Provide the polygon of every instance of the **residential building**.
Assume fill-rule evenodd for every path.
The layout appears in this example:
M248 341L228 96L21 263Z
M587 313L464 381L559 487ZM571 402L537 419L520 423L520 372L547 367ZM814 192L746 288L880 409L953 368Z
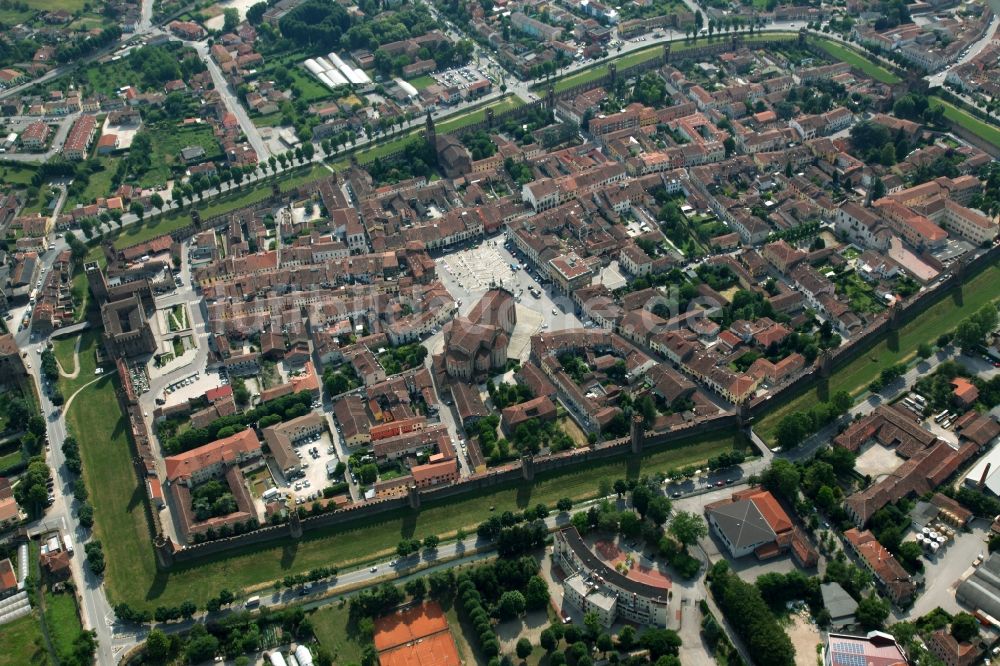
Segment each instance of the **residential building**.
M670 588L668 583L641 582L628 577L596 556L582 539L575 527L567 527L555 533L552 558L554 563L559 565L567 577L563 584L564 598L582 612L596 611L604 626L609 627L617 620L633 622L642 626L666 628L668 620Z
M168 481L175 484L182 484L193 487L211 478L223 475L227 469L259 459L262 453L261 444L253 428L248 428L233 435L164 459Z
M877 583L895 605L905 605L915 596L917 587L915 582L898 561L876 538L870 531L860 531L856 528L852 528L844 533L844 538L865 567L870 571Z
M79 161L87 158L90 145L96 131L96 117L87 113L79 117L72 125L62 148L62 156L68 160Z

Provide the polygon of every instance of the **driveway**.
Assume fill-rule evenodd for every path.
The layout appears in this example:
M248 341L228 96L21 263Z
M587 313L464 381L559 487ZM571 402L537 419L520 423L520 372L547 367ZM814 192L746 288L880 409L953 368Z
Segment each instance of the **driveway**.
M898 620L918 618L939 606L951 614L965 609L957 603L955 596L955 588L967 574L971 573L972 563L980 553L988 554L986 540L989 533L989 521L977 518L970 523L971 532L957 532L955 542L948 545L934 558L923 558L925 586L911 609L893 614Z

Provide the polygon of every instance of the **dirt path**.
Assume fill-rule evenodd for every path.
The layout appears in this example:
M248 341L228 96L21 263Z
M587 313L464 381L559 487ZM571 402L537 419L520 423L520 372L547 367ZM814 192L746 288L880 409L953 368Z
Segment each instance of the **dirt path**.
M67 414L72 403L76 396L82 391L93 384L105 378L103 375L92 380L75 391L66 401L62 408L62 412L63 418Z
M68 379L76 379L80 370L79 353L81 342L83 336L81 335L77 337L75 344L73 356L74 368L71 373L67 373L57 358L57 364L61 376Z

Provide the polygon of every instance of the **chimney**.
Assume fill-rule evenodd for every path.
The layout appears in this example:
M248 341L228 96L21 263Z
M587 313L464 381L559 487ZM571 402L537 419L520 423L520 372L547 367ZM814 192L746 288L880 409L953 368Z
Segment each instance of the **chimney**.
M991 467L991 462L987 462L987 463L984 469L978 485L981 490L985 486L986 480L990 471Z

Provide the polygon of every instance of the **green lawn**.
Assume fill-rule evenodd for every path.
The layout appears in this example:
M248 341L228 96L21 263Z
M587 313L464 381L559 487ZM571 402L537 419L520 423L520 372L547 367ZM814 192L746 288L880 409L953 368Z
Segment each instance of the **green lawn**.
M79 441L84 477L95 512L95 536L102 542L107 561L105 578L108 594L114 603L123 600L133 601L147 607L153 607L161 580L157 573L143 497L144 489L140 487L131 461L132 455L127 433L127 421L121 414L115 393L117 382L110 374L82 391L73 402L67 414L68 429Z
M516 95L511 95L503 98L469 113L453 117L437 123L436 127L438 132L449 132L484 120L486 116L486 109L491 108L494 112L499 113L523 106L524 102Z
M47 665L51 663L44 641L38 617L33 613L6 624L0 626L0 643L3 647L0 651L0 666L8 666Z
M754 427L754 431L767 442L772 442L778 425L783 417L795 411L804 411L840 390L846 390L856 397L864 392L869 383L885 368L895 363L907 361L913 357L918 346L925 342L933 343L938 336L955 328L960 321L984 305L1000 299L1000 267L993 265L964 284L960 298L957 292L944 298L899 330L879 342L832 375L828 382L819 384L770 412L760 419Z
M0 456L0 475L2 475L12 468L20 466L24 463L24 457L20 448L16 448L7 453Z
M45 593L45 620L52 642L57 654L61 655L71 653L74 641L82 630L75 599L71 593L63 593L59 594Z
M78 336L73 336L66 338L52 340L53 348L53 352L57 360L64 371L71 372L74 367L76 362L74 357L75 353L75 343Z
M252 121L257 128L267 127L271 127L280 125L283 117L283 114L279 111L264 115L257 115L252 117Z
M418 132L414 131L405 135L387 142L380 143L372 147L360 151L356 153L356 158L359 164L366 164L372 162L377 159L402 149L408 144L417 140Z
M962 109L942 99L933 96L932 105L944 107L944 116L950 121L971 132L985 141L1000 148L1000 128L979 119Z
M424 89L437 82L432 76L428 75L423 75L410 80L407 82L409 83L419 90Z
M861 70L867 75L876 80L888 84L894 84L902 81L899 77L887 69L877 64L852 49L830 40L819 38L812 38L821 48L833 57Z
M0 9L0 23L7 25L16 25L25 21L32 17L34 12L30 10L23 11L14 9Z
M71 13L75 13L81 10L87 4L86 0L24 0L24 4L33 9L37 10L46 11L65 10Z
M602 478L636 477L640 475L698 464L736 446L734 436L719 436L683 441L635 460L620 458L537 477L533 485L510 484L445 501L426 504L419 513L401 510L309 533L301 542L280 541L213 558L166 573L156 571L141 488L135 475L123 417L113 421L107 415L117 413L114 381L109 377L84 390L75 400L67 416L70 429L79 440L84 467L84 475L96 512L95 534L104 544L108 562L105 579L111 603L125 601L142 608L179 604L188 598L200 604L224 587L235 590L267 587L270 581L319 566L363 563L393 552L400 539L452 534L459 528L471 529L489 515L491 506L498 511L527 507L542 502L552 505L561 497L585 498L593 496Z
M72 379L64 377L58 378L59 388L67 401L78 389L96 378L94 373L97 366L96 354L99 335L94 329L88 329L79 334L82 336L78 359L79 371L76 377ZM73 366L71 356L77 335L68 338L53 340L54 352L60 363L67 363L62 367L68 372L72 372Z
M356 632L348 631L349 619L349 610L347 604L341 609L338 604L330 604L319 609L311 614L309 618L313 626L314 633L321 645L327 648L332 654L335 664L358 664L362 662L362 646L354 638Z
M222 158L222 149L212 130L211 126L206 123L191 125L170 125L163 123L150 128L148 132L152 141L153 154L151 159L152 167L144 173L139 183L142 187L163 187L172 176L172 169L185 167L180 155L181 150L190 146L201 146L205 152L205 161L216 160Z
M112 179L120 162L124 159L120 157L96 157L97 162L101 165L101 169L91 174L86 187L79 194L70 194L67 198L66 209L71 209L78 204L85 205L92 203L99 198L109 196L112 192Z
M8 184L14 184L26 186L30 184L33 177L37 171L35 167L28 165L22 165L10 163L5 163L0 166L0 182Z
M82 321L86 313L90 297L89 286L85 271L78 268L73 275L71 289L75 304L74 321L78 322Z

